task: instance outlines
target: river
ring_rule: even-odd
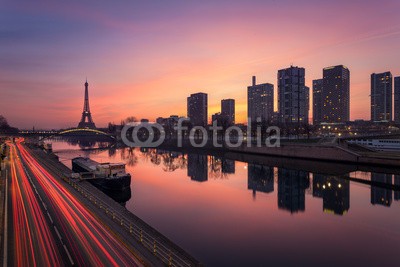
[[[53,150],[64,164],[71,167],[71,158],[78,156],[87,156],[99,162],[124,162],[128,172],[132,174],[131,193],[123,202],[126,208],[155,228],[190,253],[206,266],[399,266],[398,251],[400,244],[400,192],[346,180],[336,173],[327,173],[321,174],[300,169],[287,160],[287,166],[255,164],[244,156],[240,161],[204,154],[184,154],[177,152],[122,148],[84,149],[83,144],[53,140]],[[400,176],[384,173],[354,171],[348,173],[349,176],[396,184],[400,184]],[[310,162],[310,165],[318,166],[319,162]]]

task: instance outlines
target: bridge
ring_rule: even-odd
[[[58,132],[57,135],[87,135],[92,133],[96,135],[102,135],[110,137],[114,139],[116,138],[112,135],[103,131],[97,129],[85,128],[71,128],[73,129],[69,129]]]
[[[94,137],[98,136],[107,137],[114,140],[115,136],[111,134],[105,132],[98,129],[84,128],[70,128],[72,129],[68,129],[59,131],[21,131],[19,133],[20,136],[38,136],[40,141],[47,138],[51,138],[59,136],[74,137]]]

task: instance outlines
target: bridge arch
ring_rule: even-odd
[[[103,136],[108,137],[112,139],[116,139],[115,138],[114,136],[102,131],[96,129],[84,128],[71,128],[73,129],[69,129],[61,131],[57,133],[42,137],[39,140],[47,139],[59,136],[68,136],[68,134],[71,134],[73,137],[73,134],[86,133],[90,133]]]
[[[59,131],[57,135],[63,135],[71,133],[87,132],[90,133],[90,132],[93,133],[107,136],[112,138],[116,138],[115,137],[107,133],[96,129],[84,128],[75,128],[71,129],[68,129],[60,132]]]

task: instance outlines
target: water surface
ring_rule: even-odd
[[[340,174],[341,168],[333,173],[321,173],[306,171],[293,165],[289,159],[285,167],[280,166],[257,164],[251,160],[235,161],[231,159],[201,154],[184,154],[177,152],[131,149],[78,150],[85,147],[60,141],[53,141],[53,149],[67,166],[71,166],[70,159],[76,156],[87,156],[99,162],[125,162],[132,177],[132,197],[125,203],[126,208],[144,220],[183,248],[207,266],[377,266],[399,266],[398,251],[400,244],[400,194],[387,189],[353,182],[343,179],[343,175],[390,183],[400,184],[400,177],[389,173],[382,173],[353,171]],[[321,164],[313,161],[310,166]]]

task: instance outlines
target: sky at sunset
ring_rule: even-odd
[[[285,0],[211,1],[172,0],[168,1],[32,1],[0,0],[0,114],[6,117],[11,125],[20,128],[43,128],[47,129],[78,126],[83,106],[84,82],[88,79],[92,116],[97,126],[106,126],[108,122],[119,123],[121,119],[131,116],[153,120],[159,116],[186,115],[186,99],[189,94],[202,91],[208,93],[209,117],[220,110],[220,99],[235,98],[237,122],[245,122],[247,110],[247,87],[251,82],[251,76],[256,75],[259,83],[270,82],[276,86],[277,70],[288,67],[292,64],[306,68],[306,85],[311,88],[313,79],[321,78],[323,67],[342,64],[348,67],[351,73],[351,119],[369,119],[370,73],[391,71],[394,76],[400,76],[400,0],[314,1]]]

